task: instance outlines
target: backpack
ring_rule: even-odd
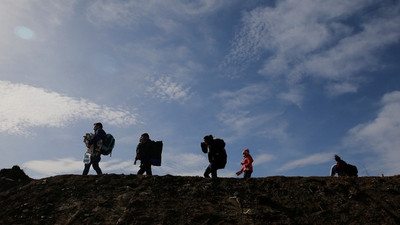
[[[162,154],[163,142],[161,141],[152,141],[151,144],[151,148],[150,159],[151,165],[156,166],[161,166],[161,158]]]
[[[217,168],[220,169],[224,169],[226,165],[227,161],[227,154],[225,148],[225,142],[221,139],[215,139],[214,142],[216,146],[216,151],[215,155],[216,155]]]
[[[110,155],[110,157],[115,144],[115,140],[113,136],[110,134],[106,134],[106,136],[103,140],[102,146],[100,150],[100,151],[102,155]]]
[[[346,171],[347,175],[350,176],[356,176],[357,178],[358,174],[358,170],[356,166],[349,164],[347,164]]]

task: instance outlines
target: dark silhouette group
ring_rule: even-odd
[[[136,155],[134,161],[134,165],[140,160],[138,175],[142,175],[146,172],[146,175],[152,175],[152,165],[161,166],[161,161],[162,141],[155,142],[151,140],[148,133],[143,133],[140,137],[136,150]],[[225,168],[227,161],[227,154],[225,148],[226,144],[224,140],[210,135],[206,135],[200,145],[203,153],[207,154],[209,163],[204,172],[204,178],[217,178],[217,170]],[[84,162],[85,163],[82,175],[88,175],[91,165],[98,175],[102,174],[101,168],[99,167],[102,151],[101,151],[103,142],[107,135],[101,123],[94,123],[94,134],[88,132],[84,137],[84,142],[87,148],[85,155]],[[358,171],[356,166],[349,164],[342,160],[338,155],[334,155],[336,162],[331,168],[330,175],[333,176],[351,176],[358,177]],[[242,153],[243,155],[242,168],[236,173],[237,177],[243,173],[245,178],[250,178],[253,171],[253,159],[250,154],[250,150],[246,148]],[[156,158],[156,163],[154,163],[154,146],[160,146]]]

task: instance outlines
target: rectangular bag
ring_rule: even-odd
[[[151,151],[151,155],[150,159],[151,165],[156,166],[161,166],[162,150],[163,146],[163,142],[161,141],[154,141],[152,142]]]

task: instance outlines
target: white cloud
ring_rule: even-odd
[[[191,98],[190,89],[190,87],[183,87],[183,84],[172,81],[171,77],[163,76],[154,82],[154,85],[147,88],[147,92],[156,97],[168,102],[174,100],[172,101],[177,101],[182,103]]]
[[[348,136],[345,140],[346,146],[358,149],[358,152],[369,153],[374,158],[370,163],[369,161],[368,169],[378,174],[384,173],[390,175],[399,174],[400,168],[399,162],[400,160],[400,103],[400,91],[395,91],[385,95],[382,99],[382,108],[374,120],[363,124],[358,125],[351,129]]]
[[[332,160],[332,156],[335,154],[330,152],[331,153],[320,153],[308,156],[304,158],[295,160],[287,163],[284,165],[275,171],[280,172],[287,171],[293,169],[310,165],[316,165],[320,164],[325,163]]]
[[[99,121],[104,121],[104,123],[116,126],[127,126],[137,123],[135,114],[123,109],[114,109],[110,107],[97,104],[84,99],[76,99],[43,89],[21,84],[16,84],[6,81],[0,81],[0,132],[5,132],[17,134],[25,134],[29,132],[29,128],[38,126],[43,127],[61,127],[66,126],[70,121],[81,119],[89,119]]]
[[[255,166],[265,164],[267,162],[269,162],[275,159],[275,156],[271,154],[260,154],[262,155],[257,155],[254,157],[254,161],[253,165]]]
[[[284,139],[288,136],[285,134],[286,122],[279,120],[278,118],[281,114],[280,107],[269,108],[268,106],[274,101],[269,85],[265,83],[260,83],[256,84],[251,84],[235,91],[222,91],[214,96],[221,102],[221,108],[217,116],[220,121],[224,123],[227,128],[234,132],[234,137],[229,138],[232,140],[238,137],[242,137],[246,135],[260,135],[266,138],[277,139]],[[262,106],[263,110],[256,110]]]
[[[208,160],[205,156],[191,153],[176,154],[166,151],[163,155],[162,163],[161,167],[152,166],[153,174],[161,175],[172,174],[170,175],[189,176],[203,176],[204,171],[208,164]],[[28,170],[35,174],[34,178],[40,178],[57,175],[66,174],[81,174],[84,167],[83,161],[70,158],[61,158],[63,159],[47,160],[35,160],[26,162],[21,165]],[[100,167],[104,173],[117,173],[136,174],[139,169],[139,161],[137,165],[133,165],[133,156],[130,160],[102,157],[102,161],[100,163]],[[89,172],[94,173],[92,167]]]
[[[185,176],[202,176],[206,167],[208,166],[208,159],[203,155],[196,154],[190,153],[174,153],[167,150],[163,155],[163,159],[162,166],[158,168],[159,167],[153,167],[158,174],[167,174]]]
[[[296,105],[301,109],[302,107],[304,96],[304,90],[302,87],[298,86],[297,87],[290,89],[289,92],[279,94],[278,97],[282,99],[292,103]]]
[[[269,88],[266,84],[262,83],[263,84],[254,84],[248,85],[242,88],[235,91],[222,91],[215,96],[220,99],[228,110],[233,109],[243,108],[253,104],[261,102],[270,98],[271,96]]]
[[[22,164],[22,168],[26,168],[40,175],[37,177],[42,177],[59,175],[64,174],[77,173],[78,171],[82,172],[83,170],[83,163],[82,161],[78,161],[72,158],[62,158],[64,159],[48,160],[35,160],[26,162]]]
[[[358,85],[346,82],[342,83],[335,83],[328,85],[327,85],[326,89],[329,95],[333,97],[347,93],[353,93],[357,92],[358,88]]]
[[[103,26],[105,25],[120,26],[126,25],[135,26],[139,26],[143,25],[143,21],[150,21],[145,25],[161,28],[165,31],[170,32],[178,28],[186,21],[193,19],[198,19],[200,15],[208,14],[217,10],[225,5],[228,1],[209,0],[198,2],[168,1],[168,2],[156,0],[151,1],[95,1],[90,4],[87,10],[87,17],[89,21],[95,24]]]
[[[21,167],[28,169],[28,176],[32,176],[34,178],[41,178],[51,176],[66,174],[82,174],[84,167],[83,160],[77,160],[73,158],[58,158],[60,159],[48,160],[34,160],[23,163]],[[112,158],[104,160],[105,157],[103,157],[99,165],[103,173],[106,173],[118,171],[120,173],[136,173],[138,166],[133,166],[133,159],[130,161],[123,161],[120,159],[116,159]],[[91,167],[88,174],[96,174],[92,167]],[[29,174],[30,173],[34,174],[33,176]]]
[[[305,61],[303,66],[306,72],[310,72],[316,76],[334,80],[344,81],[358,72],[363,71],[370,71],[375,69],[380,63],[375,54],[384,47],[397,43],[400,36],[400,30],[397,25],[400,23],[400,16],[392,12],[390,17],[373,19],[369,21],[365,21],[362,25],[362,32],[357,33],[344,37],[333,47],[326,51],[316,54],[314,54]]]
[[[400,22],[400,7],[398,3],[376,5],[376,1],[342,1],[328,2],[320,0],[297,1],[290,0],[286,1],[279,1],[275,7],[260,7],[244,14],[242,19],[243,25],[233,41],[231,51],[225,59],[224,64],[228,67],[238,66],[240,70],[259,60],[262,55],[270,55],[263,67],[259,72],[264,75],[279,80],[285,79],[289,84],[294,85],[300,83],[305,76],[310,76],[330,82],[334,81],[343,85],[335,85],[326,89],[333,92],[327,94],[332,96],[357,91],[358,82],[354,81],[351,85],[345,82],[351,77],[360,77],[359,72],[375,70],[380,64],[378,54],[382,49],[398,42],[400,35],[400,30],[397,26]],[[346,22],[354,15],[359,15],[358,20],[352,25]],[[368,10],[369,16],[363,16],[364,10],[369,7],[376,7],[374,11]]]
[[[138,170],[138,166],[136,165],[135,167],[133,164],[134,160],[133,155],[131,160],[123,160],[119,159],[109,158],[107,160],[103,160],[106,158],[103,155],[101,163],[99,164],[103,172],[103,173],[107,173],[107,171],[120,171],[123,173],[133,173]]]

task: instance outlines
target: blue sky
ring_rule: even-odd
[[[242,1],[236,0],[172,1],[53,1],[49,0],[19,1],[0,1],[0,136],[1,148],[0,169],[20,165],[29,176],[36,178],[65,174],[82,174],[85,148],[82,139],[83,134],[92,130],[94,122],[102,122],[105,130],[116,138],[116,144],[112,157],[103,156],[100,165],[105,173],[129,174],[137,172],[138,167],[133,165],[135,150],[141,133],[148,132],[152,140],[164,140],[163,165],[153,169],[154,174],[201,176],[208,163],[206,155],[201,152],[200,143],[205,135],[211,134],[226,140],[229,164],[218,174],[223,177],[236,177],[235,172],[241,168],[242,150],[248,147],[254,159],[254,177],[278,176],[327,176],[333,163],[333,155],[338,154],[349,163],[357,165],[361,176],[394,175],[400,172],[400,11],[400,1],[345,0],[331,1],[320,0]]]

